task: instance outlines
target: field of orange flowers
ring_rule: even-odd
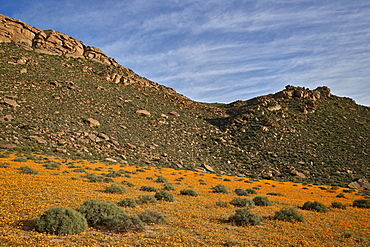
[[[0,246],[6,246],[370,246],[370,210],[350,206],[354,200],[363,198],[361,191],[348,191],[348,189],[287,182],[283,183],[270,180],[260,180],[165,168],[145,167],[72,160],[61,158],[8,152],[0,150]],[[155,194],[139,190],[142,185],[146,185],[161,189],[163,184],[154,182],[158,176],[165,177],[176,189],[170,192],[176,197],[174,202],[161,201],[156,204],[147,204],[125,209],[129,215],[136,215],[146,210],[159,211],[167,217],[168,225],[149,225],[141,232],[117,233],[101,229],[91,228],[81,234],[60,236],[36,232],[32,226],[32,221],[48,209],[57,206],[63,206],[76,209],[87,199],[97,199],[117,203],[124,198],[136,198],[140,195]],[[226,222],[229,216],[233,215],[237,208],[231,205],[222,208],[216,204],[221,201],[229,202],[237,196],[233,190],[238,189],[255,188],[259,195],[266,196],[273,202],[273,206],[255,207],[251,211],[265,218],[261,225],[255,226],[239,227]],[[124,169],[128,175],[113,178],[114,182],[122,185],[123,180],[132,183],[135,187],[127,187],[129,192],[121,194],[103,192],[112,183],[90,182],[83,175],[93,173],[99,176]],[[273,220],[271,216],[285,206],[296,207],[306,220],[295,223]],[[323,213],[298,209],[307,201],[319,201],[329,207],[334,201],[346,204],[348,209],[333,209],[329,212]],[[212,187],[219,184],[227,186],[229,194],[212,193]],[[180,195],[180,190],[190,188],[197,192],[198,197]],[[19,168],[26,165],[40,174],[23,174]],[[336,197],[340,192],[344,194],[345,198]],[[254,195],[246,197],[252,199]],[[277,193],[272,195],[267,193]]]

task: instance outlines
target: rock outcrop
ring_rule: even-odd
[[[14,42],[27,49],[33,49],[39,52],[55,55],[61,55],[85,58],[89,59],[117,67],[120,65],[113,59],[109,57],[101,50],[95,47],[87,46],[82,42],[68,35],[52,30],[43,30],[26,24],[21,21],[5,16],[0,14],[0,42]]]

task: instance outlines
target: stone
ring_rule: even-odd
[[[107,135],[103,133],[99,133],[98,136],[99,137],[107,141],[110,140],[109,136],[107,136]]]
[[[268,107],[268,110],[271,111],[276,111],[282,109],[281,105],[276,105],[274,106]]]
[[[118,163],[118,161],[112,158],[105,158],[105,160],[109,162]]]
[[[24,68],[20,70],[20,73],[23,74],[28,72],[26,68]]]
[[[172,115],[178,117],[181,115],[175,111],[171,111],[170,113],[169,111],[169,115]]]
[[[209,172],[215,173],[213,172],[215,172],[213,168],[211,166],[204,164],[203,163],[201,167],[205,169]]]
[[[3,101],[3,103],[10,106],[15,108],[20,106],[16,101],[11,99],[5,98]]]
[[[88,122],[90,126],[91,127],[95,127],[100,126],[100,122],[99,121],[92,118],[88,118],[87,120],[86,118],[86,122]]]
[[[367,180],[363,179],[359,179],[358,181],[351,182],[348,186],[349,188],[354,189],[370,189],[370,184]]]
[[[0,144],[1,147],[4,148],[11,149],[18,148],[18,146],[14,144]]]
[[[40,144],[47,144],[47,141],[44,139],[40,137],[36,136],[31,136],[29,137],[35,140]]]
[[[143,116],[145,116],[150,117],[151,115],[152,114],[148,111],[146,110],[140,110],[136,111],[136,114]]]
[[[11,120],[15,118],[13,116],[8,114],[8,115],[5,116],[0,118],[0,122],[6,122],[11,121],[13,121]]]

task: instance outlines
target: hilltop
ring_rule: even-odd
[[[323,86],[313,90],[301,87],[289,86],[276,93],[244,101],[237,101],[230,104],[209,104],[193,101],[172,89],[151,81],[120,65],[98,48],[88,46],[70,36],[51,30],[41,30],[0,14],[0,98],[0,145],[4,148],[26,152],[39,153],[71,158],[95,160],[113,163],[167,167],[258,178],[307,182],[345,186],[354,180],[368,178],[369,168],[370,133],[369,128],[370,120],[369,107],[358,105],[351,99],[332,95],[329,88]]]

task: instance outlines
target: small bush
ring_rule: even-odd
[[[109,193],[127,193],[128,191],[124,186],[115,184],[113,184],[107,187],[106,188],[104,192]]]
[[[168,183],[167,179],[164,177],[160,176],[159,175],[155,181],[157,183]]]
[[[249,195],[245,190],[241,189],[235,189],[235,193],[239,196],[248,196]]]
[[[195,191],[191,189],[184,189],[180,191],[181,196],[182,195],[185,195],[197,197],[198,195],[199,194]]]
[[[140,190],[143,191],[152,192],[156,192],[159,190],[157,188],[150,186],[142,185],[144,186],[141,186]]]
[[[154,196],[157,200],[159,200],[171,202],[175,201],[173,194],[171,194],[171,193],[167,191],[162,190],[157,192],[156,193]]]
[[[216,201],[216,206],[221,207],[228,207],[228,203],[224,201],[218,201],[217,203]]]
[[[88,179],[90,183],[91,182],[102,182],[103,180],[103,178],[102,177],[98,177],[96,174],[92,173],[88,173],[87,175],[81,177],[84,177]]]
[[[341,193],[335,196],[338,198],[346,198],[346,197],[343,193]]]
[[[8,163],[0,163],[0,168],[9,168],[10,164]]]
[[[228,222],[232,223],[238,226],[256,225],[260,224],[263,219],[258,215],[251,212],[247,209],[243,208],[245,209],[237,209],[235,215],[229,217]]]
[[[48,210],[42,215],[34,221],[34,226],[36,231],[59,235],[68,234],[77,234],[82,232],[86,230],[88,226],[85,217],[79,212],[75,210],[69,208],[63,207],[56,207]]]
[[[21,162],[27,162],[29,161],[25,158],[16,158],[12,161]]]
[[[256,206],[271,206],[272,204],[272,202],[267,198],[269,197],[261,196],[256,196],[253,200]]]
[[[153,204],[157,203],[157,199],[152,195],[140,195],[138,198],[137,203],[140,204]]]
[[[354,200],[353,205],[353,207],[364,208],[370,208],[370,199],[356,199],[358,200]]]
[[[294,208],[293,208],[288,207],[284,208],[279,211],[275,212],[274,220],[278,220],[292,222],[297,221],[302,222],[304,221],[304,217],[300,214],[298,210]]]
[[[128,181],[124,181],[121,183],[129,187],[134,187],[136,186],[132,183]]]
[[[120,177],[123,175],[119,172],[115,171],[110,171],[109,173],[104,176],[109,177],[110,177],[117,178],[115,177]]]
[[[229,204],[234,205],[232,206],[241,207],[252,208],[256,205],[255,204],[252,200],[245,198],[237,197],[233,199]]]
[[[22,166],[24,167],[20,167],[19,170],[21,170],[22,175],[23,174],[28,174],[37,175],[40,173],[36,170],[33,170],[33,169],[27,166]]]
[[[314,202],[307,201],[307,203],[306,201],[302,207],[302,209],[307,210],[315,211],[320,212],[328,212],[329,210],[325,205],[321,203],[316,201]]]
[[[331,208],[346,209],[346,205],[345,205],[340,202],[332,202],[331,206],[333,207]]]
[[[91,225],[99,225],[105,222],[110,219],[121,216],[126,215],[126,212],[116,204],[109,202],[100,202],[99,200],[95,199],[90,199],[92,200],[88,200],[83,203],[78,211],[86,218],[88,223]]]
[[[137,205],[137,203],[135,199],[131,198],[126,198],[122,200],[118,203],[119,206],[126,207],[136,207]]]
[[[174,190],[175,190],[175,188],[172,183],[167,183],[165,184],[164,185],[163,190],[169,190],[167,191]]]
[[[134,217],[126,215],[123,215],[116,218],[112,218],[108,220],[107,221],[107,226],[117,232],[121,232],[136,231],[136,232],[143,231],[145,225],[143,221],[138,217]]]
[[[228,194],[228,190],[224,185],[220,184],[216,185],[216,186],[211,189],[213,189],[213,193],[223,193]]]
[[[166,224],[168,223],[164,215],[158,212],[154,211],[147,211],[139,214],[139,217],[143,222],[151,224]]]
[[[249,194],[257,194],[257,191],[256,190],[251,188],[247,188],[245,191]]]

